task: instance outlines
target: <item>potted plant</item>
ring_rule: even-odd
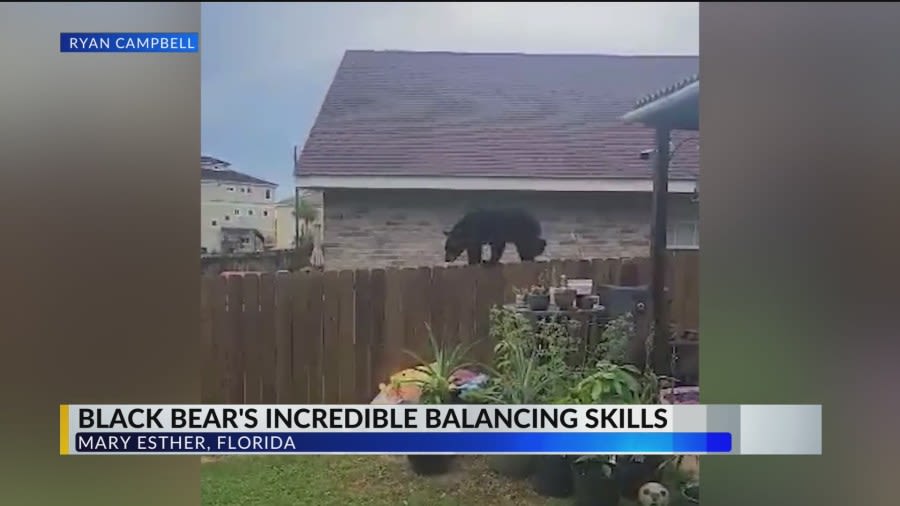
[[[662,480],[663,470],[668,461],[665,456],[653,455],[633,455],[621,461],[616,473],[620,488],[621,496],[633,500],[637,500],[639,491],[642,485],[648,482],[658,482]],[[649,369],[640,372],[638,379],[639,387],[635,401],[639,404],[656,404],[660,396],[661,384],[669,380],[669,378],[657,375]]]
[[[520,287],[513,287],[513,293],[515,297],[515,305],[518,307],[527,307],[526,301],[526,297],[529,291],[528,289],[518,288]]]
[[[577,383],[572,393],[573,399],[578,404],[646,404],[648,399],[653,397],[653,388],[647,385],[647,374],[632,365],[615,363],[608,360],[600,360],[593,370]],[[616,462],[614,477],[618,485],[619,495],[635,500],[639,487],[649,481],[657,481],[660,474],[659,468],[665,459],[654,456],[634,455],[619,457]],[[613,348],[620,349],[615,343],[609,343]]]
[[[454,373],[468,365],[464,360],[469,348],[460,344],[448,351],[438,344],[429,326],[428,333],[431,346],[435,361],[429,363],[414,353],[406,350],[405,352],[420,363],[415,369],[421,372],[423,377],[406,381],[418,386],[420,390],[419,403],[424,404],[446,404],[455,402],[458,398],[457,388],[454,379]],[[408,455],[407,458],[414,473],[421,475],[437,475],[449,472],[454,455],[442,454],[436,455]]]
[[[556,306],[561,310],[565,310],[572,309],[576,296],[576,290],[566,287],[560,287],[553,290],[553,299]]]
[[[508,308],[494,307],[490,314],[490,337],[497,343],[494,348],[494,366],[483,366],[488,372],[489,380],[482,388],[465,393],[464,401],[488,404],[541,404],[550,383],[553,378],[545,366],[541,366],[535,343],[535,330],[531,323],[522,315]],[[527,478],[533,470],[536,456],[524,454],[496,454],[487,456],[487,461],[490,468],[501,475],[517,479]]]
[[[525,302],[529,309],[533,311],[544,311],[548,309],[550,304],[550,297],[549,290],[546,286],[539,284],[531,286],[526,293],[525,298]]]
[[[560,498],[569,498],[574,491],[574,479],[571,455],[541,455],[536,458],[533,472],[530,479],[532,489],[538,494],[545,497]],[[571,383],[578,380],[576,371],[574,371],[558,367],[554,369],[561,374],[549,387],[549,392],[557,394],[552,403],[557,404],[574,404],[571,394]],[[556,360],[548,362],[548,364],[559,364]]]
[[[618,485],[614,475],[616,458],[612,456],[591,455],[579,457],[573,461],[574,501],[574,506],[617,506],[620,498]]]

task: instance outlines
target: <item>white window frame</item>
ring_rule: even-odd
[[[666,238],[667,249],[690,250],[699,250],[699,220],[674,220],[668,222],[667,229],[667,240]],[[685,234],[685,229],[690,230],[687,232],[688,238],[683,237]]]

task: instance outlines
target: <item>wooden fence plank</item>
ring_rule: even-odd
[[[432,282],[435,292],[440,295],[434,299],[440,305],[442,318],[440,326],[434,329],[442,346],[452,346],[459,342],[460,315],[461,313],[458,299],[459,289],[463,274],[463,267],[452,266],[442,270],[438,278],[433,278]]]
[[[480,361],[487,363],[491,360],[494,344],[490,339],[489,330],[489,315],[492,307],[504,304],[505,280],[502,269],[497,266],[482,268],[475,280],[474,315],[474,345],[471,351],[471,358]]]
[[[201,291],[203,295],[201,299],[202,316],[201,333],[204,345],[203,349],[204,357],[203,365],[204,369],[203,380],[203,402],[210,403],[225,403],[225,397],[223,380],[224,376],[223,358],[220,341],[225,331],[227,315],[225,308],[225,286],[224,279],[220,276],[207,276],[202,278]]]
[[[309,402],[311,383],[310,361],[315,360],[310,353],[310,342],[317,338],[311,324],[311,320],[317,316],[310,312],[310,299],[316,297],[309,282],[310,274],[304,273],[294,273],[291,277],[292,300],[290,364],[291,374],[290,403],[301,404]]]
[[[285,273],[278,273],[275,278],[275,381],[276,403],[290,403],[293,397],[292,390],[292,327],[294,290],[292,285],[293,281],[292,277]]]
[[[619,267],[618,280],[617,284],[624,286],[636,286],[640,285],[640,274],[637,262],[632,258],[626,258],[622,259]]]
[[[324,273],[323,324],[323,355],[322,366],[324,392],[322,402],[326,404],[336,404],[340,402],[340,364],[341,360],[339,344],[340,334],[340,283],[338,271],[328,271]]]
[[[455,285],[454,304],[458,309],[459,326],[454,340],[447,345],[454,346],[457,342],[469,346],[477,340],[475,325],[476,319],[475,298],[476,292],[476,276],[488,267],[478,265],[459,268],[459,274]]]
[[[261,395],[260,402],[266,404],[277,403],[276,388],[276,323],[277,317],[275,303],[275,273],[263,273],[260,278],[259,303],[260,301],[259,334],[258,339],[260,351],[260,375]]]
[[[447,296],[444,292],[446,268],[442,266],[432,268],[429,286],[426,295],[428,299],[427,303],[430,312],[429,317],[429,324],[432,332],[437,342],[444,347],[445,334],[444,336],[446,312],[448,304]]]
[[[382,382],[388,382],[382,365],[385,361],[385,299],[386,295],[385,278],[385,271],[381,269],[373,269],[371,273],[370,288],[371,298],[368,303],[370,307],[372,322],[370,334],[370,382],[373,393]]]
[[[244,362],[244,402],[250,404],[259,404],[261,400],[261,344],[259,338],[259,318],[260,314],[259,299],[259,275],[252,274],[243,276],[242,284],[243,310],[241,317],[242,354]]]
[[[242,290],[242,276],[231,276],[226,279],[227,294],[226,303],[226,330],[223,334],[222,345],[224,363],[225,403],[242,404],[244,400],[244,372],[242,350],[241,322],[243,309]]]
[[[699,330],[699,302],[700,296],[699,291],[700,259],[699,252],[686,252],[679,255],[679,270],[680,274],[679,279],[680,283],[677,287],[679,291],[678,293],[681,299],[681,312],[680,316],[683,320],[681,323],[681,329],[695,331]]]
[[[404,275],[403,308],[405,326],[404,339],[404,349],[414,353],[426,360],[433,359],[433,354],[428,335],[428,325],[430,325],[430,309],[426,306],[429,299],[428,294],[431,283],[431,268],[419,268],[403,269]],[[416,366],[415,361],[410,361],[408,366]]]
[[[359,403],[367,403],[374,397],[377,384],[372,386],[372,332],[374,324],[374,316],[372,310],[372,295],[371,271],[360,269],[354,272],[355,281],[353,297],[354,311],[353,338],[356,369],[354,393],[353,400],[348,402]]]
[[[337,330],[335,346],[336,354],[335,371],[339,374],[338,385],[339,394],[337,402],[346,404],[358,402],[356,395],[356,377],[357,373],[356,352],[354,338],[355,319],[354,310],[354,270],[343,270],[338,273],[337,283],[338,299]]]
[[[306,337],[302,341],[302,349],[294,351],[297,357],[297,351],[301,353],[308,372],[308,402],[312,404],[328,402],[325,398],[325,371],[326,367],[325,348],[325,322],[326,318],[324,292],[325,276],[319,272],[300,274],[306,290],[305,301],[305,317],[303,325],[303,332]]]
[[[405,329],[403,309],[403,275],[402,270],[393,269],[385,271],[384,320],[385,324],[383,337],[382,360],[379,375],[383,382],[387,382],[390,376],[409,364],[409,360],[403,352],[404,346],[404,333]]]

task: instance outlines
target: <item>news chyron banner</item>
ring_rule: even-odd
[[[125,454],[129,455],[328,454],[565,454],[670,455],[699,454],[770,455],[821,455],[821,405],[394,405],[60,405],[60,455]]]

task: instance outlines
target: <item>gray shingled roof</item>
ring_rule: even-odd
[[[232,165],[228,162],[208,156],[201,156],[201,180],[208,180],[226,182],[265,185],[276,187],[276,184],[229,168]]]
[[[543,55],[384,51],[350,51],[346,52],[294,169],[297,175],[465,176],[532,177],[650,177],[650,164],[639,157],[641,151],[654,147],[653,130],[623,123],[619,117],[631,110],[638,99],[698,72],[698,56]],[[697,179],[700,152],[688,149],[673,161],[671,179]],[[689,134],[675,131],[673,141]]]

